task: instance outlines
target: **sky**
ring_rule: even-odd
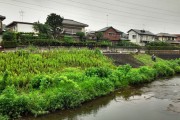
[[[0,15],[6,16],[6,18],[2,23],[7,25],[13,21],[34,22],[40,21],[43,24],[46,20],[47,16],[51,13],[55,13],[65,18],[66,19],[70,19],[84,23],[90,25],[86,29],[86,31],[95,31],[103,28],[108,26],[112,26],[117,29],[126,33],[129,29],[143,29],[148,30],[156,34],[162,32],[174,34],[180,34],[180,0],[0,0]]]

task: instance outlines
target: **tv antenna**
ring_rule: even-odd
[[[20,12],[19,10],[20,17],[22,22],[23,22],[24,12],[22,9]]]

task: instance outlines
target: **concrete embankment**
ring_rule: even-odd
[[[112,53],[104,53],[104,55],[113,60],[115,65],[119,66],[120,65],[130,64],[132,67],[136,68],[140,66],[143,66],[144,64],[133,57],[134,56],[130,54],[126,54]]]

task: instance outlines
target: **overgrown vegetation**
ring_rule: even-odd
[[[151,62],[150,66],[145,66],[138,68],[133,68],[129,65],[114,67],[110,60],[103,56],[99,50],[92,51],[86,50],[69,49],[71,50],[59,50],[39,52],[34,49],[30,51],[18,51],[14,53],[0,53],[0,95],[0,118],[4,119],[4,120],[8,117],[13,118],[17,118],[23,115],[30,114],[34,114],[35,116],[48,113],[53,111],[76,107],[82,104],[83,102],[94,99],[97,97],[105,95],[117,89],[125,87],[129,85],[133,85],[151,82],[158,77],[172,76],[176,73],[180,73],[180,59],[169,61],[158,59],[157,58],[157,62],[148,61]],[[143,58],[138,60],[145,61],[151,59],[149,55],[140,55],[136,58],[144,57]]]

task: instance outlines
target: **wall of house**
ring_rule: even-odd
[[[141,46],[145,46],[146,43],[150,42],[155,41],[155,36],[145,35],[140,35],[133,31],[130,31],[129,34],[129,40],[133,43],[137,44]],[[136,38],[133,38],[133,36],[136,36]]]
[[[85,28],[83,27],[77,26],[65,25],[64,24],[63,29],[67,34],[72,34],[72,35],[77,33],[78,32],[85,32]]]
[[[119,32],[118,34],[114,29],[111,28],[109,29],[103,33],[103,37],[107,39],[112,41],[116,41],[120,40],[121,36]]]
[[[34,28],[33,30],[33,25],[29,24],[19,24],[18,22],[17,27],[17,32],[35,32]]]
[[[158,40],[166,42],[165,41],[171,40],[175,40],[175,37],[170,37],[162,36],[164,37],[160,36],[159,35]]]
[[[129,37],[128,38],[131,42],[136,44],[140,44],[140,37],[136,32],[132,31],[129,32]],[[134,34],[136,37],[137,38],[133,38]]]

